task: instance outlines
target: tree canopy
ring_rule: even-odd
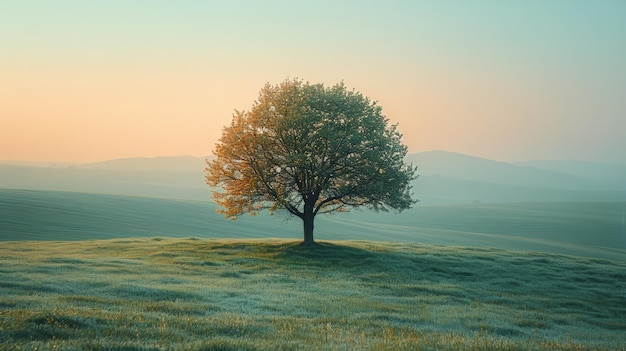
[[[215,201],[223,208],[218,210],[228,218],[236,218],[245,213],[255,214],[264,209],[271,211],[285,210],[303,220],[305,245],[313,245],[314,218],[317,214],[346,211],[357,206],[380,211],[409,209],[415,202],[410,195],[411,181],[416,178],[414,167],[403,162],[408,149],[401,142],[402,136],[382,113],[382,108],[368,98],[340,83],[331,87],[295,80],[286,80],[278,85],[265,85],[250,111],[235,111],[231,125],[224,128],[223,134],[214,151],[216,158],[207,164],[206,175],[207,185],[219,187],[213,194]]]

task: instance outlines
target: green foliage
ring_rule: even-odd
[[[305,240],[309,221],[312,240],[312,220],[319,213],[339,212],[361,206],[378,211],[405,210],[415,203],[410,194],[411,181],[415,179],[415,169],[403,161],[408,149],[401,142],[401,135],[382,113],[382,108],[359,93],[347,90],[343,83],[328,88],[320,84],[313,85],[297,80],[288,80],[279,85],[266,85],[250,112],[235,112],[231,126],[224,129],[223,135],[214,152],[217,158],[207,166],[207,184],[224,189],[214,193],[215,201],[223,207],[222,213],[228,217],[235,218],[247,212],[254,214],[263,209],[275,210],[282,209],[304,220],[305,226]]]

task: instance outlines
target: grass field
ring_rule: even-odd
[[[208,350],[304,349],[371,350],[623,350],[626,343],[626,263],[605,260],[491,249],[475,249],[361,241],[325,242],[313,250],[305,250],[296,242],[281,239],[253,240],[147,238],[65,242],[0,242],[0,349],[15,350],[53,349],[74,350],[150,350],[173,349]]]
[[[389,213],[356,212],[316,218],[316,238],[323,240],[344,240],[395,241],[439,245],[506,249],[520,251],[536,251],[626,261],[626,245],[625,202],[542,202],[536,203],[515,203],[424,206],[418,204],[415,208],[399,214]],[[271,216],[263,213],[255,217],[245,216],[235,221],[226,220],[215,212],[216,205],[211,202],[49,191],[0,190],[0,240],[83,240],[162,236],[172,237],[227,238],[255,238],[272,237],[300,239],[302,235],[301,221],[297,218],[289,220],[281,215]]]

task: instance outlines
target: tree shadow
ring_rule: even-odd
[[[344,245],[336,243],[324,242],[317,242],[313,245],[306,245],[302,242],[289,244],[276,251],[275,259],[279,260],[286,264],[305,264],[309,266],[330,267],[353,267],[366,264],[371,266],[382,264],[391,260],[403,259],[398,254],[394,253],[374,251],[350,245]]]

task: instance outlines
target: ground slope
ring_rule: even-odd
[[[435,206],[426,206],[419,204],[415,208],[399,214],[364,211],[328,216],[319,216],[316,220],[316,238],[326,240],[381,240],[411,242],[451,246],[494,248],[547,252],[626,261],[626,202],[573,202],[482,204]],[[301,220],[278,215],[245,216],[235,221],[227,220],[215,212],[216,206],[213,202],[61,192],[12,190],[0,190],[0,240],[86,240],[128,237],[163,236],[211,238],[260,238],[265,237],[302,238]]]
[[[139,350],[179,349],[202,350],[310,349],[359,350],[364,349],[411,350],[420,349],[453,350],[623,350],[626,343],[626,265],[612,261],[488,249],[465,249],[411,244],[360,242],[327,242],[312,250],[303,249],[297,242],[281,240],[215,240],[147,238],[73,242],[0,242],[0,349],[116,349]]]

